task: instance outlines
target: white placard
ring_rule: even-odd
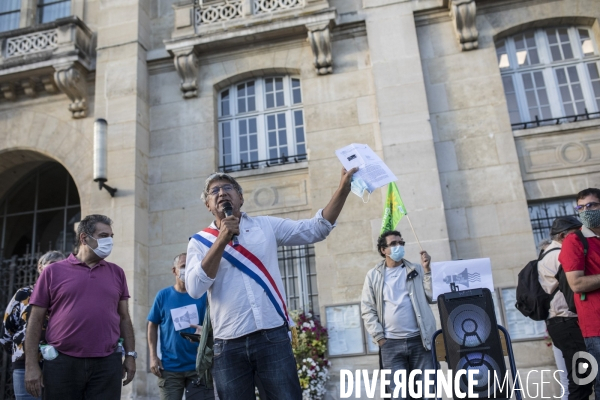
[[[433,293],[433,298],[436,299],[441,294],[455,291],[479,288],[488,288],[492,293],[494,289],[490,258],[479,258],[481,259],[460,260],[454,261],[436,262],[431,264]]]
[[[174,326],[176,331],[179,331],[186,328],[189,328],[191,324],[199,325],[199,317],[196,305],[191,304],[186,306],[173,309],[170,310]]]
[[[336,155],[343,165],[346,171],[358,166],[359,170],[354,175],[353,177],[362,178],[367,185],[370,193],[376,189],[397,180],[397,178],[382,160],[373,151],[367,144],[352,144],[335,151]]]

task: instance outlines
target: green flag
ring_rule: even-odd
[[[380,234],[384,233],[385,231],[394,230],[401,219],[407,212],[400,195],[399,191],[395,182],[391,182],[388,186],[387,196],[384,209],[382,225]]]

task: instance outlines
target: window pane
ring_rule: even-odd
[[[39,0],[38,5],[38,22],[43,23],[50,22],[60,18],[66,17],[71,15],[71,0],[57,0]]]
[[[292,96],[293,104],[298,104],[302,102],[302,98],[301,94],[300,83],[299,79],[292,79]]]
[[[563,216],[578,216],[574,209],[576,202],[571,199],[564,199],[562,200],[557,200],[538,202],[532,202],[528,204],[530,220],[536,246],[536,247],[544,240],[550,238],[550,229],[555,218]]]
[[[277,158],[290,155],[287,149],[287,135],[285,113],[280,113],[276,115],[268,115],[268,146],[270,158]]]
[[[4,256],[8,258],[14,255],[20,256],[31,253],[33,238],[34,212],[15,216],[10,216],[6,218],[6,235],[4,238]]]
[[[522,315],[514,306],[516,302],[516,288],[507,288],[502,290],[502,300],[507,321],[507,327],[512,340],[521,339],[543,338],[546,334],[546,325],[544,321],[534,321]]]
[[[67,171],[60,166],[53,166],[40,172],[37,209],[42,210],[50,208],[61,207],[66,206]]]
[[[579,29],[578,31],[580,38],[581,47],[582,53],[585,56],[593,55],[594,53],[594,48],[592,40],[589,35],[589,32],[585,29]]]
[[[303,114],[302,110],[296,110],[293,115],[294,115],[295,138],[296,142],[296,155],[303,155],[306,153],[305,138],[304,129]]]
[[[596,111],[600,111],[600,78],[597,63],[587,63],[587,67],[592,85],[593,95],[595,99],[597,108]]]
[[[6,31],[15,29],[19,28],[21,3],[21,0],[2,0],[0,3],[0,31]]]
[[[8,214],[27,211],[31,211],[34,209],[37,181],[37,175],[35,173],[21,183],[20,182],[20,187],[15,189],[16,193],[12,194],[10,198],[8,198],[8,205],[7,212]]]
[[[230,115],[230,111],[229,100],[230,102],[229,90],[226,90],[221,93],[221,115],[224,116],[228,116]]]
[[[577,114],[583,114],[585,111],[585,104],[577,70],[575,66],[570,66],[568,67],[563,67],[555,69],[558,82],[559,82],[559,91],[564,111],[566,116],[571,116]]]
[[[240,163],[246,163],[252,161],[257,161],[257,141],[256,118],[238,120],[239,149]],[[242,169],[250,167],[250,165],[242,165]]]
[[[506,43],[505,39],[500,41],[496,42],[496,49],[498,64],[500,69],[510,68],[510,64],[506,48]]]
[[[512,78],[512,76],[503,76],[502,80],[505,93],[510,120],[511,124],[514,124],[522,122],[521,119],[518,106],[517,99]]]
[[[529,110],[529,120],[532,121],[546,119],[551,117],[549,105],[543,75],[541,72],[537,71],[532,73],[524,73],[522,74],[528,110]]]
[[[44,252],[58,248],[63,246],[63,238],[65,219],[64,221],[65,216],[64,209],[55,211],[43,212],[37,214],[36,236],[35,241],[36,251],[38,250]]]
[[[518,63],[519,66],[532,65],[538,64],[539,62],[538,52],[536,46],[535,36],[533,31],[523,34],[519,35],[514,38],[516,50],[517,50],[516,54]]]

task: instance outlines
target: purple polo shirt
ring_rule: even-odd
[[[102,260],[92,270],[72,254],[65,260],[51,264],[44,269],[37,282],[30,300],[31,304],[48,309],[49,317],[46,333],[46,341],[60,352],[70,356],[83,358],[108,356],[114,352],[120,335],[120,317],[118,313],[118,302],[130,298],[124,272],[119,266]]]

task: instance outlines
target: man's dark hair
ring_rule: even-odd
[[[589,196],[591,195],[595,196],[600,202],[600,189],[596,188],[590,188],[580,191],[577,195],[576,201],[580,201],[579,200]]]
[[[81,232],[91,237],[96,230],[96,223],[102,223],[111,226],[113,221],[108,217],[103,215],[95,214],[86,216],[83,220],[81,220],[77,228],[74,246],[74,251],[75,255],[79,249]]]
[[[389,236],[398,236],[402,237],[401,233],[399,231],[393,230],[389,230],[391,231],[386,231],[380,235],[377,241],[377,249],[380,255],[384,258],[385,258],[385,254],[383,253],[383,249],[388,246],[387,245],[387,239],[385,239]]]

